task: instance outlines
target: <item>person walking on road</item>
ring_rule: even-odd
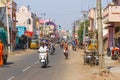
[[[64,47],[64,54],[66,59],[68,59],[68,52],[69,54],[68,48],[68,44],[66,40],[64,43],[63,49]]]
[[[3,50],[4,46],[3,45],[2,40],[0,40],[0,66],[3,66]]]

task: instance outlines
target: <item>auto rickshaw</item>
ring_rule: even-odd
[[[33,49],[38,49],[40,46],[39,40],[37,39],[32,39],[30,42],[30,48]]]

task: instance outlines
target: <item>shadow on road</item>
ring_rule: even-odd
[[[14,64],[14,62],[8,62],[4,65],[9,65]]]
[[[14,64],[14,62],[8,62],[2,66],[4,67],[2,68],[10,68],[10,65]]]
[[[52,56],[53,55],[57,55],[55,54],[49,54]]]
[[[53,66],[47,66],[44,68],[51,68]]]

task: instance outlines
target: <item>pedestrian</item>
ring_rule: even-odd
[[[0,66],[3,66],[3,50],[4,46],[3,45],[2,40],[0,40]]]
[[[63,49],[64,47],[64,54],[66,59],[68,59],[68,52],[69,54],[68,48],[68,44],[66,40],[64,43]]]

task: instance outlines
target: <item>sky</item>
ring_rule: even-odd
[[[96,0],[14,0],[17,4],[17,8],[18,8],[24,5],[24,6],[28,6],[29,5],[30,7],[30,11],[36,14],[37,14],[38,17],[44,17],[40,14],[44,14],[45,12],[46,16],[45,14],[45,19],[50,19],[54,20],[57,25],[59,25],[66,30],[71,30],[73,25],[73,22],[76,20],[81,19],[82,15],[81,11],[87,11],[91,8],[95,7],[96,5]],[[104,6],[109,2],[112,0],[102,0],[102,5],[104,5]]]

